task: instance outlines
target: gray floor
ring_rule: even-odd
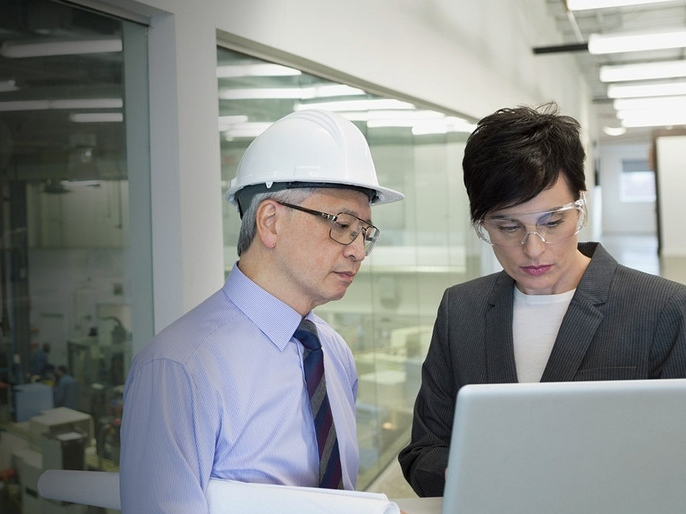
[[[681,258],[667,258],[659,257],[657,253],[658,243],[656,237],[651,235],[605,235],[601,241],[603,245],[621,264],[644,271],[648,273],[660,275],[675,281],[686,284],[686,257]],[[390,499],[411,498],[417,497],[403,477],[398,463],[395,459],[369,487],[368,491],[385,493]]]

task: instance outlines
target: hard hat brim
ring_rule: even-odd
[[[333,187],[347,189],[362,190],[369,193],[370,199],[370,205],[374,206],[397,201],[404,199],[405,195],[397,191],[387,188],[379,186],[371,187],[367,184],[346,182],[334,182],[327,178],[327,182],[284,181],[280,182],[276,181],[268,184],[262,183],[247,185],[231,188],[226,192],[226,199],[233,205],[237,206],[241,215],[246,209],[250,201],[256,194],[268,192],[275,192],[287,189],[302,188],[329,188]]]

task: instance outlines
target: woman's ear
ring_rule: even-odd
[[[279,216],[279,206],[277,202],[270,199],[266,199],[258,206],[256,214],[256,224],[257,234],[264,246],[271,249],[276,246],[278,231],[277,223]]]

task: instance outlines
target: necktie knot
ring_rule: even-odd
[[[303,319],[296,330],[294,336],[297,339],[302,343],[304,347],[311,351],[316,350],[321,348],[321,344],[318,337],[317,330],[313,322],[307,319]]]

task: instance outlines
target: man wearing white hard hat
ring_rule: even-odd
[[[355,125],[336,114],[308,109],[288,115],[272,125],[246,149],[226,198],[237,206],[242,219],[238,245],[239,258],[222,288],[160,333],[135,356],[125,388],[120,477],[122,512],[207,513],[205,493],[210,477],[245,482],[354,489],[358,471],[359,452],[356,437],[355,408],[357,377],[352,353],[340,335],[312,311],[316,306],[342,298],[380,234],[371,221],[371,206],[403,199],[402,194],[379,185],[367,142]]]

